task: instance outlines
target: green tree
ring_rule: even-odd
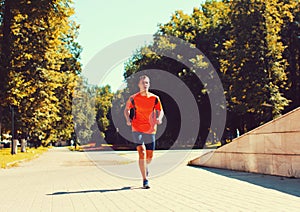
[[[95,90],[96,95],[95,104],[96,109],[97,113],[96,117],[97,123],[98,126],[103,138],[105,137],[105,133],[108,129],[108,126],[111,124],[109,119],[108,118],[109,113],[112,106],[112,100],[114,95],[111,91],[110,86],[106,85],[108,86],[100,87],[96,87]]]
[[[74,90],[76,85],[76,81],[77,81],[81,73],[81,65],[80,61],[81,47],[75,40],[77,36],[77,31],[78,27],[75,22],[71,22],[72,26],[68,35],[65,39],[66,46],[70,51],[72,57],[64,58],[64,61],[60,69],[61,75],[61,85],[63,86],[58,87],[55,91],[55,95],[57,96],[59,105],[58,104],[59,109],[58,116],[62,118],[54,124],[55,135],[57,135],[57,138],[60,138],[64,140],[70,140],[74,134],[74,127],[72,111],[72,105]]]
[[[6,124],[9,120],[8,116],[9,112],[8,105],[6,99],[7,99],[8,81],[8,71],[10,66],[11,50],[11,29],[10,29],[12,17],[11,11],[12,1],[2,0],[0,3],[1,8],[0,9],[0,40],[1,38],[0,47],[0,52],[1,50],[0,59],[0,78],[1,76],[0,85],[0,120],[2,128],[2,130],[7,131],[9,127]]]
[[[291,9],[292,17],[290,14],[290,18],[284,20],[284,25],[282,30],[281,35],[283,42],[286,47],[283,57],[287,59],[289,65],[286,70],[287,75],[288,79],[287,84],[288,89],[284,92],[286,97],[291,100],[290,106],[286,109],[289,111],[296,108],[300,106],[300,96],[298,95],[300,91],[300,5],[299,1],[288,1],[293,2],[294,6]]]
[[[195,58],[184,58],[192,61],[192,70],[181,63],[172,59],[155,54],[151,49],[157,49],[162,52],[167,51],[172,54],[172,51],[179,52],[175,44],[165,40],[156,40],[152,46],[145,47],[137,51],[127,63],[125,77],[128,81],[129,86],[135,84],[131,76],[132,74],[144,69],[155,68],[165,70],[181,78],[192,92],[197,102],[201,119],[201,125],[199,134],[196,143],[197,148],[204,146],[209,129],[211,119],[209,110],[211,110],[207,93],[207,87],[201,83],[194,73],[196,69],[208,74],[210,68],[203,55],[199,55]],[[203,9],[194,8],[194,12],[190,15],[185,14],[181,11],[177,11],[172,15],[171,19],[168,23],[160,25],[157,33],[158,37],[161,35],[169,35],[180,38],[187,41],[201,50],[213,62],[214,66],[218,65],[218,52],[224,39],[224,32],[228,26],[228,19],[227,14],[229,9],[227,3],[213,1],[207,2],[201,7]],[[174,121],[167,121],[172,128],[168,134],[172,137],[167,137],[161,138],[170,141],[180,129],[176,125],[180,120],[179,110],[172,111],[171,102],[165,102],[165,106],[172,116],[166,119]],[[161,94],[163,99],[168,99],[167,95]],[[190,57],[187,55],[178,55],[178,58],[183,57]],[[177,116],[179,114],[179,120]]]
[[[76,142],[80,144],[85,144],[90,143],[90,139],[92,138],[93,132],[93,128],[96,122],[95,96],[95,90],[94,86],[88,85],[87,80],[81,77],[77,79],[74,91],[73,97],[72,108],[72,112],[76,136]]]
[[[187,41],[202,51],[208,58],[218,72],[223,84],[227,101],[227,108],[228,112],[227,127],[232,130],[238,128],[244,132],[254,128],[282,114],[292,98],[294,109],[299,101],[299,70],[299,1],[292,0],[288,1],[278,0],[267,1],[255,0],[248,1],[244,0],[230,1],[223,1],[207,1],[199,8],[195,8],[191,15],[185,14],[181,11],[176,11],[168,23],[160,25],[157,35],[171,35]],[[199,105],[199,113],[206,111],[203,118],[210,110],[206,94],[209,90],[194,77],[192,71],[178,63],[168,58],[159,56],[152,51],[153,46],[164,52],[163,48],[176,51],[176,47],[172,43],[155,43],[137,50],[127,63],[125,77],[128,81],[130,86],[134,80],[132,74],[148,68],[160,68],[180,77],[192,91]],[[201,55],[196,58],[190,58],[195,68],[205,68],[205,64],[201,60]],[[201,131],[205,132],[207,124]],[[202,133],[201,137],[205,137],[206,133]],[[209,120],[210,116],[204,118]]]
[[[74,9],[71,7],[72,1],[68,0],[61,0],[51,1],[47,0],[39,1],[35,0],[31,1],[21,0],[16,1],[6,1],[3,5],[4,11],[8,10],[3,17],[3,31],[7,30],[7,34],[3,33],[3,44],[6,44],[6,51],[2,51],[2,58],[9,58],[6,65],[2,66],[4,71],[2,73],[7,73],[7,81],[4,83],[7,88],[6,96],[4,101],[6,105],[17,105],[18,129],[21,131],[44,142],[46,144],[51,141],[56,141],[61,138],[65,139],[69,138],[73,127],[70,121],[72,119],[70,109],[70,103],[72,100],[72,91],[77,74],[81,72],[81,66],[79,62],[80,46],[75,42],[78,27],[71,17],[74,13]]]
[[[113,94],[110,89],[109,85],[101,87],[89,85],[86,79],[82,78],[79,78],[76,85],[74,97],[73,102],[73,114],[75,123],[76,133],[77,140],[82,144],[87,144],[93,142],[95,142],[98,147],[102,144],[109,127],[112,125],[110,117],[110,112],[112,105]]]
[[[287,61],[283,58],[283,54],[285,47],[282,42],[280,35],[283,23],[283,19],[291,15],[289,11],[291,6],[283,1],[247,1],[241,0],[232,2],[229,15],[232,28],[227,32],[230,37],[223,44],[222,56],[220,60],[222,74],[231,78],[230,82],[225,89],[227,93],[227,99],[229,103],[229,109],[234,113],[241,117],[241,124],[245,130],[251,129],[281,114],[284,108],[288,105],[289,101],[283,94],[287,78],[285,71],[287,66]]]

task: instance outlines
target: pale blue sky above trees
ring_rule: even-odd
[[[74,0],[75,13],[75,20],[80,26],[78,41],[83,48],[83,51],[81,57],[81,62],[84,68],[87,63],[91,60],[94,55],[105,47],[115,42],[128,37],[145,34],[154,34],[158,29],[157,25],[160,23],[165,23],[169,21],[172,14],[177,10],[182,10],[186,13],[191,14],[194,7],[199,7],[204,0],[146,0],[104,0]],[[123,78],[123,65],[120,64],[105,78],[104,83],[109,83],[114,91],[121,86]],[[95,73],[86,73],[82,70],[85,76],[92,80]]]

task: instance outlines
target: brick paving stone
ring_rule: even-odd
[[[300,179],[294,179],[224,170],[194,167],[186,166],[186,162],[204,152],[200,150],[192,151],[189,157],[173,170],[161,176],[150,178],[151,189],[140,189],[141,180],[131,180],[114,176],[97,167],[83,152],[71,152],[64,148],[53,148],[35,160],[23,163],[18,167],[0,170],[0,212],[10,211],[47,211],[51,212],[62,211],[81,211],[85,212],[94,211],[300,211]],[[136,159],[136,152],[122,152],[127,158]],[[165,151],[156,151],[155,155],[159,157]],[[105,158],[109,158],[109,153],[105,152]],[[176,157],[176,151],[173,156]]]

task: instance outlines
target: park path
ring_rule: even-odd
[[[86,212],[95,211],[290,211],[300,211],[300,179],[294,179],[214,169],[206,169],[186,166],[186,160],[175,169],[164,175],[151,179],[151,189],[140,189],[141,182],[112,176],[96,166],[89,159],[85,153],[79,152],[71,152],[64,148],[53,148],[35,160],[23,163],[18,167],[0,170],[0,212],[27,211],[33,212],[38,211],[82,211]],[[122,153],[132,158],[135,152]],[[189,156],[194,157],[200,153],[199,151]]]

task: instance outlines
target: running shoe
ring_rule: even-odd
[[[149,181],[147,179],[143,181],[143,188],[148,189],[150,188],[149,183]]]

